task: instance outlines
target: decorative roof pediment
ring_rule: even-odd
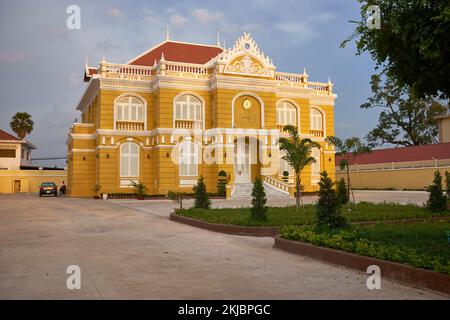
[[[258,46],[249,33],[245,33],[237,39],[233,47],[229,49],[224,49],[224,51],[215,58],[212,62],[216,62],[219,68],[219,73],[256,76],[265,77],[274,77],[275,66],[273,64],[272,60],[261,51]]]

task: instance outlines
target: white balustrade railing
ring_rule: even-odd
[[[164,62],[166,67],[165,68],[165,74],[169,76],[189,77],[194,78],[208,78],[210,74],[208,73],[209,68],[203,65],[186,63]]]
[[[365,164],[354,164],[349,166],[350,172],[365,171],[388,170],[414,169],[448,167],[450,167],[450,159],[434,159],[430,160],[416,161],[394,162],[385,163]],[[345,170],[341,170],[337,166],[336,171],[337,173],[345,172]]]
[[[106,63],[102,63],[100,67],[100,72],[102,77],[113,78],[117,79],[138,80],[150,80],[154,76],[152,73],[153,68],[151,67],[135,65],[118,64]]]
[[[278,81],[282,82],[299,83],[303,83],[304,81],[304,77],[302,74],[298,74],[281,72],[276,72],[275,75],[275,79]]]
[[[288,193],[289,193],[289,191],[290,185],[284,182],[278,180],[270,176],[263,176],[263,181],[274,187],[277,189],[284,191]]]
[[[196,78],[205,79],[210,78],[213,73],[211,67],[200,64],[185,63],[165,61],[161,61],[155,66],[147,66],[120,64],[105,62],[100,63],[100,76],[108,78],[134,80],[142,80],[147,81],[152,79],[155,75],[160,74],[169,76],[189,78]],[[302,74],[275,72],[275,79],[280,86],[295,87],[300,87],[313,90],[317,93],[322,94],[326,92],[330,94],[332,85],[326,83],[314,82],[308,82],[306,77]]]
[[[201,121],[189,120],[175,120],[175,128],[188,129],[202,129],[202,125]]]
[[[312,89],[318,91],[328,91],[328,84],[324,83],[316,82],[308,82],[307,84],[307,88]]]
[[[118,130],[137,131],[143,131],[145,126],[143,122],[138,122],[120,121],[116,121],[116,129]]]
[[[310,135],[314,137],[323,137],[324,135],[323,130],[315,130],[311,129],[310,131]]]

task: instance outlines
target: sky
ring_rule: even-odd
[[[374,71],[374,63],[367,54],[356,56],[354,43],[340,49],[340,43],[354,31],[354,25],[348,20],[359,20],[359,8],[357,0],[245,0],[210,1],[180,0],[151,1],[135,0],[124,1],[112,0],[79,1],[49,0],[32,1],[20,0],[1,0],[0,5],[0,128],[11,133],[9,121],[16,112],[30,112],[35,124],[33,132],[27,137],[37,148],[33,154],[33,158],[65,156],[67,151],[65,143],[69,127],[80,115],[76,108],[86,87],[83,78],[86,55],[91,66],[97,66],[103,55],[109,62],[124,63],[165,39],[167,22],[170,26],[170,36],[172,40],[209,44],[216,44],[218,31],[227,48],[232,46],[237,38],[244,32],[249,32],[264,53],[271,57],[278,71],[301,73],[305,67],[311,81],[327,82],[330,76],[334,86],[334,91],[338,96],[335,105],[335,134],[343,139],[352,136],[364,137],[376,124],[378,116],[374,110],[364,110],[359,107],[371,94],[369,80]],[[81,10],[81,30],[70,30],[65,26],[69,14],[65,12],[70,5],[78,5]],[[64,166],[64,161],[40,162],[35,164]]]

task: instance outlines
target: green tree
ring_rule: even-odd
[[[12,118],[10,122],[10,126],[13,131],[14,131],[20,140],[24,139],[26,135],[31,133],[32,132],[34,123],[31,118],[31,115],[25,112],[17,112]]]
[[[167,195],[168,199],[169,199],[180,205],[179,210],[183,210],[183,201],[184,199],[187,195],[187,193],[183,192],[177,192],[171,191],[169,190]]]
[[[343,205],[347,204],[350,200],[348,192],[348,189],[344,178],[342,178],[336,182],[336,191],[341,204]]]
[[[334,146],[337,150],[336,155],[341,157],[339,164],[341,170],[346,170],[347,181],[348,197],[350,200],[350,193],[353,198],[353,203],[355,203],[354,193],[352,192],[350,176],[349,167],[351,160],[355,160],[359,155],[370,152],[371,150],[370,146],[363,144],[360,139],[356,137],[352,137],[345,140],[333,136],[325,137],[325,141]]]
[[[429,95],[450,98],[450,82],[448,76],[450,72],[450,39],[449,35],[450,25],[450,2],[446,0],[419,0],[415,1],[407,0],[358,0],[361,4],[361,16],[359,21],[350,21],[356,24],[355,32],[340,44],[342,48],[349,42],[356,41],[357,56],[365,52],[370,54],[377,67],[382,69],[383,73],[396,80],[401,87],[408,86],[421,97]],[[367,11],[369,5],[379,5],[381,14],[381,29],[369,29],[366,22],[369,15]]]
[[[260,177],[257,177],[255,180],[253,185],[252,196],[251,218],[255,220],[267,220],[267,211],[266,202],[267,202],[265,190],[262,181]]]
[[[197,182],[197,185],[193,187],[193,190],[195,194],[195,198],[194,207],[197,208],[209,209],[211,205],[211,202],[207,193],[206,186],[204,182],[204,177],[202,176],[201,175]]]
[[[447,113],[447,108],[436,100],[431,98],[418,98],[409,88],[403,87],[398,87],[394,81],[388,78],[383,85],[380,75],[373,75],[371,81],[373,96],[369,98],[367,103],[362,104],[360,108],[367,109],[375,109],[380,111],[377,127],[370,131],[366,138],[368,142],[374,145],[382,145],[386,143],[390,144],[407,146],[414,145],[420,145],[434,143],[438,141],[438,126],[435,117],[441,114]]]
[[[319,193],[319,199],[317,203],[316,210],[316,225],[319,227],[324,227],[332,229],[335,228],[340,228],[346,226],[346,221],[345,217],[341,214],[341,201],[339,197],[334,188],[334,183],[328,175],[326,171],[321,173],[321,177],[319,183],[320,188]]]
[[[315,158],[311,156],[312,148],[320,148],[320,144],[317,143],[308,138],[302,139],[299,135],[297,128],[291,125],[284,126],[284,131],[288,132],[289,136],[288,138],[280,138],[279,142],[280,150],[285,151],[285,154],[282,158],[293,168],[295,173],[296,193],[296,209],[299,210],[300,204],[303,209],[303,203],[301,195],[301,171],[307,166],[315,162]]]
[[[227,173],[223,170],[221,170],[218,174],[217,191],[219,196],[226,196],[226,191],[227,177]]]
[[[443,191],[442,182],[442,176],[439,170],[436,170],[434,174],[434,179],[432,185],[428,186],[429,195],[429,199],[427,205],[430,210],[434,212],[444,212],[447,208],[447,198]]]

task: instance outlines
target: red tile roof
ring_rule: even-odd
[[[353,159],[350,156],[350,164],[371,164],[382,163],[401,162],[420,161],[438,159],[450,159],[450,143],[442,143],[438,144],[432,144],[419,146],[415,146],[394,148],[375,150],[369,153],[360,155]],[[340,156],[336,156],[335,162],[337,166],[341,158]]]
[[[88,82],[90,78],[92,78],[93,75],[98,73],[98,72],[97,68],[91,67],[87,67],[85,71],[84,77],[84,81],[87,82]]]
[[[164,59],[168,61],[189,63],[200,64],[204,64],[221,53],[223,49],[216,46],[195,44],[171,41],[169,40],[163,42],[127,63],[129,64],[147,66],[153,66],[156,59],[157,63],[161,58],[163,52],[164,54]]]
[[[0,129],[0,140],[15,140],[19,141],[21,140],[16,137],[8,133],[7,132]]]

